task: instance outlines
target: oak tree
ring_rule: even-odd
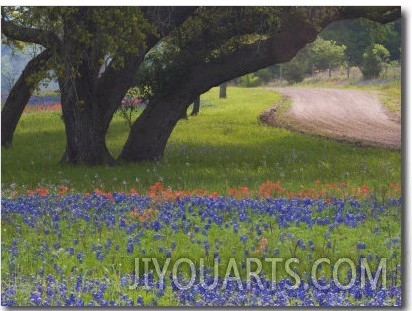
[[[7,39],[39,44],[52,53],[50,59],[59,81],[63,116],[66,134],[66,148],[62,161],[70,163],[100,164],[115,162],[105,145],[105,137],[113,115],[127,91],[131,86],[138,86],[149,100],[149,104],[133,124],[128,138],[119,157],[121,161],[149,161],[161,159],[172,130],[192,102],[212,87],[267,66],[288,61],[307,44],[315,40],[321,30],[334,21],[364,17],[384,24],[400,18],[400,7],[171,7],[7,7],[2,9],[2,33]],[[110,62],[103,72],[103,62]]]

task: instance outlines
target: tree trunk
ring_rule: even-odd
[[[105,164],[114,165],[114,159],[109,152],[105,143],[105,138],[106,130],[101,122],[102,122],[102,117],[98,117],[92,112],[75,108],[70,117],[65,117],[66,141],[66,148],[61,160],[62,163],[76,164],[95,165]]]
[[[197,116],[200,110],[200,97],[201,96],[197,97],[195,101],[193,103],[193,108],[191,114],[191,116]]]
[[[88,98],[86,94],[87,87],[82,88],[76,87],[76,83],[68,78],[63,81],[59,80],[61,90],[63,118],[64,119],[66,138],[66,148],[61,161],[62,163],[94,165],[105,164],[113,165],[114,161],[107,148],[105,142],[105,137],[108,128],[108,124],[105,120],[104,115],[105,110],[101,109],[96,98],[92,96]],[[84,81],[77,81],[77,84],[84,83]]]
[[[193,100],[166,99],[153,99],[147,107],[135,122],[124,147],[118,159],[121,161],[158,161],[162,158],[168,140],[175,126],[188,106],[188,104],[181,104],[185,102],[191,103]]]
[[[282,75],[282,64],[280,64],[279,69],[279,75],[280,83],[282,83],[283,76]]]
[[[220,87],[219,98],[226,98],[227,96],[227,82],[225,82],[221,84]]]
[[[42,52],[34,58],[27,64],[22,73],[10,92],[1,113],[1,145],[7,148],[11,147],[14,133],[20,118],[28,101],[30,98],[35,87],[38,85],[42,78],[42,74],[38,74],[45,66],[47,71],[48,67],[44,65],[51,56],[51,51],[48,49]]]
[[[211,88],[231,79],[270,65],[280,60],[286,60],[296,53],[305,43],[315,40],[317,33],[311,29],[305,29],[306,32],[298,31],[305,40],[298,36],[290,36],[290,33],[282,33],[270,39],[266,46],[261,45],[261,50],[257,49],[259,43],[245,48],[225,56],[218,62],[200,63],[191,67],[184,79],[180,80],[180,87],[174,89],[173,93],[151,100],[147,107],[135,122],[124,147],[119,157],[119,161],[157,161],[162,158],[167,142],[174,127],[187,108],[198,96]],[[249,59],[250,55],[254,55],[254,61],[245,63],[244,59]],[[285,40],[291,45],[288,49],[285,45]],[[278,46],[286,48],[284,54]],[[294,26],[300,30],[299,25]]]

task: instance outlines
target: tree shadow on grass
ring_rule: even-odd
[[[14,145],[11,150],[2,150],[2,183],[7,186],[13,182],[26,185],[31,189],[41,184],[59,184],[67,180],[75,189],[89,191],[99,187],[111,191],[127,191],[133,187],[142,191],[157,181],[162,181],[165,186],[178,190],[190,190],[202,188],[212,191],[216,191],[233,187],[247,186],[255,189],[266,180],[279,181],[283,184],[295,187],[311,185],[317,180],[332,182],[352,181],[360,183],[369,182],[400,182],[400,153],[377,148],[359,147],[346,143],[339,143],[325,139],[321,139],[287,131],[273,129],[255,139],[246,139],[242,141],[235,133],[227,132],[219,136],[211,134],[210,141],[198,140],[192,138],[172,137],[165,151],[164,158],[158,163],[149,162],[118,165],[114,167],[93,167],[61,165],[59,161],[65,146],[65,139],[63,129],[41,131],[25,131],[16,133]],[[124,131],[115,127],[107,141],[113,153],[119,152],[126,135]]]

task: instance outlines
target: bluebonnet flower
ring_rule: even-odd
[[[127,228],[126,232],[128,232],[126,233],[130,235],[135,229],[136,231],[137,225],[138,224],[134,222]]]
[[[157,221],[153,221],[151,224],[151,228],[155,230],[155,231],[159,231],[162,227],[161,223],[160,222],[156,220]]]
[[[124,217],[121,217],[119,223],[119,228],[123,229],[121,228],[126,228],[126,224],[125,219]]]
[[[144,306],[144,302],[143,298],[139,295],[137,299],[137,305],[140,306]]]
[[[209,248],[210,250],[210,245],[208,241],[206,239],[204,242],[204,247],[206,255],[207,256],[208,256]]]
[[[279,237],[280,242],[284,243],[285,239],[285,237],[286,233],[284,232],[282,232]]]
[[[11,249],[11,253],[13,257],[18,257],[18,251],[17,240],[14,238],[13,237]]]
[[[45,277],[47,283],[50,284],[55,283],[55,280],[53,276],[49,274],[46,278]]]
[[[102,261],[105,257],[106,256],[103,252],[97,251],[96,253],[96,257],[98,261]]]
[[[44,274],[44,268],[42,267],[40,267],[38,271],[38,275],[43,276]]]
[[[30,295],[30,301],[35,305],[40,305],[42,301],[41,296],[41,294],[37,292],[32,292]]]
[[[46,288],[46,295],[49,297],[51,297],[55,294],[53,288],[49,286]]]
[[[81,287],[82,285],[83,279],[82,275],[79,275],[76,280],[75,286],[74,288],[76,292],[80,292],[81,291]]]
[[[77,258],[79,263],[81,264],[83,261],[83,252],[81,251],[77,253]]]
[[[129,254],[133,253],[134,249],[134,245],[132,240],[130,239],[132,238],[128,238],[127,245],[127,253]]]
[[[76,304],[76,298],[72,292],[69,297],[69,298],[66,299],[65,305],[68,306],[72,306]]]
[[[128,278],[125,276],[124,276],[120,278],[120,283],[121,287],[124,287],[128,285]]]
[[[304,239],[298,239],[297,244],[297,245],[300,249],[305,250],[306,248],[305,244],[303,240]]]
[[[156,233],[153,235],[153,239],[156,240],[165,240],[165,236],[161,234],[157,233]]]
[[[312,251],[314,251],[315,250],[313,241],[311,240],[309,240],[308,243],[308,248]]]
[[[10,296],[15,296],[16,292],[15,288],[12,284],[9,288],[9,292]]]
[[[111,238],[107,238],[107,243],[106,241],[105,247],[108,251],[109,250],[111,246],[112,240]]]
[[[103,292],[99,290],[99,291],[96,292],[92,294],[93,299],[97,300],[98,301],[103,299]]]

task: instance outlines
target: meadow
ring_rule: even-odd
[[[299,191],[303,188],[313,187],[315,181],[319,180],[325,183],[344,182],[355,187],[366,185],[374,189],[394,183],[400,184],[401,174],[401,153],[377,148],[364,147],[360,148],[350,144],[337,143],[331,140],[322,140],[285,130],[264,126],[258,119],[258,114],[280,100],[280,95],[268,90],[256,89],[228,88],[228,99],[218,99],[218,89],[213,89],[201,97],[201,110],[199,115],[179,122],[173,132],[165,151],[163,160],[157,163],[150,163],[119,165],[115,167],[76,167],[59,164],[65,145],[63,126],[59,111],[28,113],[23,115],[16,132],[12,149],[2,152],[2,189],[30,189],[66,186],[80,192],[90,192],[97,188],[106,191],[128,191],[133,188],[139,192],[144,192],[157,181],[161,181],[165,187],[177,190],[193,190],[197,188],[226,193],[227,189],[245,186],[256,189],[266,180],[277,181],[291,191]],[[128,127],[123,118],[116,114],[107,136],[107,146],[114,156],[118,155],[127,137]]]
[[[228,99],[218,99],[218,89],[213,89],[201,97],[200,115],[180,121],[172,134],[163,159],[157,163],[124,164],[113,167],[75,167],[58,164],[64,149],[63,124],[58,110],[25,113],[17,129],[12,149],[2,151],[2,305],[31,306],[154,306],[299,305],[310,306],[401,305],[401,256],[401,153],[380,148],[362,147],[312,137],[262,125],[257,115],[281,99],[277,93],[263,89],[228,88]],[[128,125],[120,115],[115,115],[107,137],[108,148],[116,157],[127,137]],[[257,277],[248,278],[247,270],[251,262]],[[193,265],[198,273],[193,277]],[[180,269],[172,270],[180,262]]]

